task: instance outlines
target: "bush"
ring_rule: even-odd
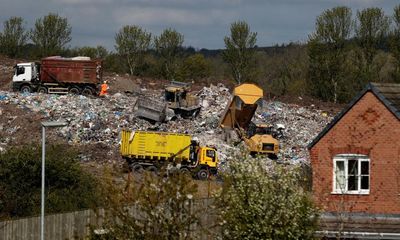
[[[82,169],[82,168],[77,160],[78,152],[70,148],[70,146],[57,145],[46,147],[45,186],[45,203],[46,213],[52,213],[77,210],[91,207],[99,203],[98,187],[97,180],[89,173]],[[22,217],[40,214],[41,190],[41,146],[30,145],[32,146],[13,147],[0,155],[0,219],[15,217]]]
[[[108,207],[105,224],[102,227],[107,230],[107,234],[101,235],[97,235],[93,232],[90,239],[100,239],[104,240],[113,239],[157,239],[161,240],[186,239],[196,239],[196,233],[192,234],[194,225],[201,227],[200,217],[206,214],[205,209],[197,208],[193,208],[194,201],[192,200],[197,191],[197,186],[188,174],[176,173],[163,178],[166,174],[163,170],[157,177],[154,173],[147,172],[132,182],[128,180],[125,187],[117,185],[113,182],[106,184],[105,193],[106,204]],[[204,231],[204,229],[198,229]]]
[[[229,174],[224,174],[224,184],[222,192],[217,197],[217,205],[220,210],[220,219],[223,239],[312,239],[317,221],[317,212],[307,192],[303,191],[301,187],[300,174],[299,169],[285,166],[278,165],[274,162],[266,161],[259,159],[245,159],[243,160],[230,162],[229,167]]]

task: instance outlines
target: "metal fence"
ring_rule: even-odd
[[[98,209],[97,212],[90,210],[86,210],[66,213],[47,215],[45,217],[45,239],[55,240],[76,239],[83,239],[88,236],[91,230],[89,226],[101,228],[106,215],[104,209]],[[35,240],[40,239],[40,216],[0,222],[0,240]],[[190,206],[193,208],[193,211],[205,211],[201,218],[201,224],[209,226],[215,225],[215,216],[210,210],[212,207],[212,199],[202,199],[194,201]],[[193,226],[193,233],[200,239],[213,239],[213,234],[208,231],[201,231],[197,226]],[[135,215],[135,207],[129,210]]]

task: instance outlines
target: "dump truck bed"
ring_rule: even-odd
[[[138,159],[167,160],[171,159],[171,158],[179,160],[189,160],[191,140],[191,136],[186,134],[160,132],[144,131],[140,131],[122,130],[120,152],[123,157]]]
[[[220,120],[220,124],[221,128],[226,129],[224,128],[233,129],[239,127],[246,130],[250,123],[260,101],[263,97],[263,92],[260,88],[253,84],[243,84],[235,88],[232,99],[227,105],[223,115]]]
[[[102,60],[88,60],[85,58],[72,58],[52,57],[42,58],[40,69],[40,80],[44,83],[66,83],[89,84],[98,84],[101,82],[102,74]]]

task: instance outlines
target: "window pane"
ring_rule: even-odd
[[[361,174],[364,175],[369,175],[369,162],[365,161],[362,161],[361,164]]]
[[[366,190],[370,189],[369,188],[369,176],[362,176],[361,179],[361,189]]]
[[[348,160],[348,174],[351,175],[357,175],[358,173],[358,161],[353,159],[349,159],[351,160]]]
[[[206,152],[206,156],[212,158],[214,158],[215,154],[213,153],[216,153],[212,150],[207,150]]]
[[[18,67],[17,70],[17,75],[24,74],[25,70],[25,68],[23,67]]]
[[[336,168],[335,172],[336,178],[336,184],[335,188],[336,190],[345,191],[345,168],[344,161],[337,161],[336,164]]]
[[[354,176],[349,176],[348,179],[348,190],[350,191],[354,190],[358,190],[358,177]]]

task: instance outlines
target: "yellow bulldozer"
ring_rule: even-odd
[[[253,123],[252,119],[258,106],[262,104],[263,96],[263,90],[255,84],[244,83],[236,87],[233,92],[233,96],[220,120],[220,127],[224,130],[226,135],[230,135],[232,131],[236,131],[240,137],[248,147],[250,152],[252,155],[261,154],[266,154],[271,158],[276,159],[279,151],[279,141],[272,136],[272,126],[262,123]]]
[[[181,115],[183,118],[196,117],[200,111],[201,107],[199,103],[199,99],[197,96],[193,95],[189,92],[190,90],[190,84],[182,82],[175,81],[171,81],[169,85],[165,89],[165,100],[169,108],[174,110],[175,114]]]
[[[136,104],[134,104],[138,106],[137,112],[137,116],[156,122],[162,122],[167,121],[174,116],[178,115],[184,118],[192,118],[196,117],[199,113],[201,109],[199,98],[197,96],[190,93],[190,84],[176,81],[172,81],[165,89],[163,101],[159,101],[142,96],[138,98]]]

